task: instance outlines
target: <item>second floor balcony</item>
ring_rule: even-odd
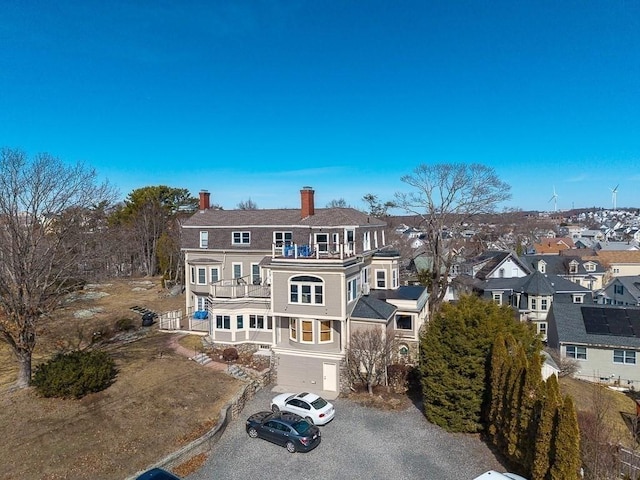
[[[301,244],[297,244],[293,243],[281,245],[272,244],[272,258],[277,259],[339,259],[341,260],[356,256],[355,242],[337,243],[325,242],[327,243]]]
[[[229,299],[250,297],[253,298],[269,298],[271,294],[271,289],[270,285],[266,285],[262,279],[255,279],[250,276],[246,276],[228,280],[219,280],[209,285],[209,292],[211,296],[218,298],[231,298]]]

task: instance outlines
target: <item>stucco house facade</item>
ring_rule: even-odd
[[[343,367],[351,330],[355,325],[374,327],[383,324],[385,332],[401,339],[398,355],[408,362],[414,361],[419,330],[426,319],[428,293],[424,287],[410,289],[399,285],[400,254],[388,247],[383,221],[351,208],[314,208],[314,191],[310,186],[300,190],[300,209],[221,210],[209,208],[209,193],[200,191],[200,209],[182,225],[182,250],[185,254],[187,330],[205,333],[214,344],[236,346],[271,354],[278,384],[290,389],[335,392],[348,388]]]

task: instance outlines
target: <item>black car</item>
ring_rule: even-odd
[[[167,471],[160,468],[154,468],[149,470],[138,476],[136,480],[181,480],[180,478]]]
[[[280,445],[285,446],[289,452],[306,452],[314,448],[320,443],[321,439],[319,428],[311,424],[298,415],[289,413],[275,413],[268,411],[264,411],[253,414],[246,420],[246,431],[251,438],[255,438],[259,437]]]

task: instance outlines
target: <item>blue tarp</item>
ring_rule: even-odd
[[[200,311],[195,311],[193,317],[195,319],[207,319],[208,317],[208,312],[199,310]]]

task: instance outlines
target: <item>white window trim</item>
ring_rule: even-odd
[[[261,283],[262,278],[262,274],[259,263],[251,263],[251,282],[253,285],[256,279]],[[254,278],[256,274],[254,271],[255,267],[257,267],[257,278]]]
[[[299,331],[299,343],[308,344],[314,344],[315,342],[315,321],[307,319],[300,319],[299,326],[300,330]],[[311,341],[307,341],[303,340],[304,335],[303,334],[303,330],[302,325],[305,323],[310,323],[311,325]]]
[[[612,353],[613,357],[613,363],[617,365],[636,365],[637,361],[637,355],[636,351],[627,349],[614,349]],[[616,361],[616,352],[622,352],[622,361]],[[633,352],[633,357],[629,355],[629,359],[633,358],[633,361],[633,362],[628,361],[627,354],[631,354]]]
[[[231,239],[232,245],[250,245],[251,243],[251,232],[249,231],[233,231],[231,235],[232,237]],[[240,238],[240,242],[236,242],[236,234],[239,234]],[[245,235],[246,234],[248,235],[248,239],[246,242],[244,241]]]
[[[200,231],[199,234],[199,244],[200,248],[208,248],[208,231]]]
[[[565,357],[570,358],[578,360],[587,360],[588,358],[588,352],[586,346],[576,345],[570,344],[572,345],[565,345]],[[584,358],[580,358],[579,356],[578,349],[584,349]],[[575,355],[569,355],[569,347],[571,347],[575,348]]]
[[[232,262],[231,267],[232,265],[232,271],[233,279],[242,278],[243,276],[243,266],[242,262]],[[239,266],[239,272],[240,274],[236,276],[236,266]]]
[[[293,242],[293,235],[292,231],[273,231],[273,244],[279,247],[286,245],[291,245]],[[281,238],[277,238],[279,235]]]
[[[197,267],[197,278],[196,276],[197,285],[207,285],[207,272],[205,267]],[[201,274],[202,272],[202,276],[201,278]],[[203,281],[200,280],[203,279]]]
[[[288,303],[298,305],[318,305],[320,306],[325,305],[325,281],[319,277],[312,276],[310,277],[316,278],[321,281],[316,282],[310,281],[303,281],[293,280],[301,275],[297,275],[290,278],[288,284]],[[302,291],[302,286],[310,286],[310,302],[303,302],[302,300],[303,296]],[[317,285],[321,288],[322,302],[320,303],[316,303],[316,289]],[[294,302],[291,298],[292,294],[292,286],[297,286],[297,295],[298,299]]]
[[[357,277],[353,277],[347,280],[347,302],[350,302],[357,299],[358,295],[358,279]]]
[[[376,269],[374,273],[375,277],[375,283],[376,289],[386,289],[387,287],[387,270],[385,269]],[[378,281],[378,272],[383,272],[383,276],[384,286],[379,286]]]
[[[194,266],[191,266],[190,269],[190,282],[191,284],[195,284],[196,282],[196,270]]]
[[[210,267],[209,278],[210,283],[212,284],[220,280],[220,268],[218,267]],[[217,272],[217,280],[214,280],[213,271]]]
[[[317,321],[318,327],[318,344],[326,344],[333,343],[333,322],[330,320]],[[329,340],[322,340],[322,322],[324,321],[330,323],[329,324]]]

